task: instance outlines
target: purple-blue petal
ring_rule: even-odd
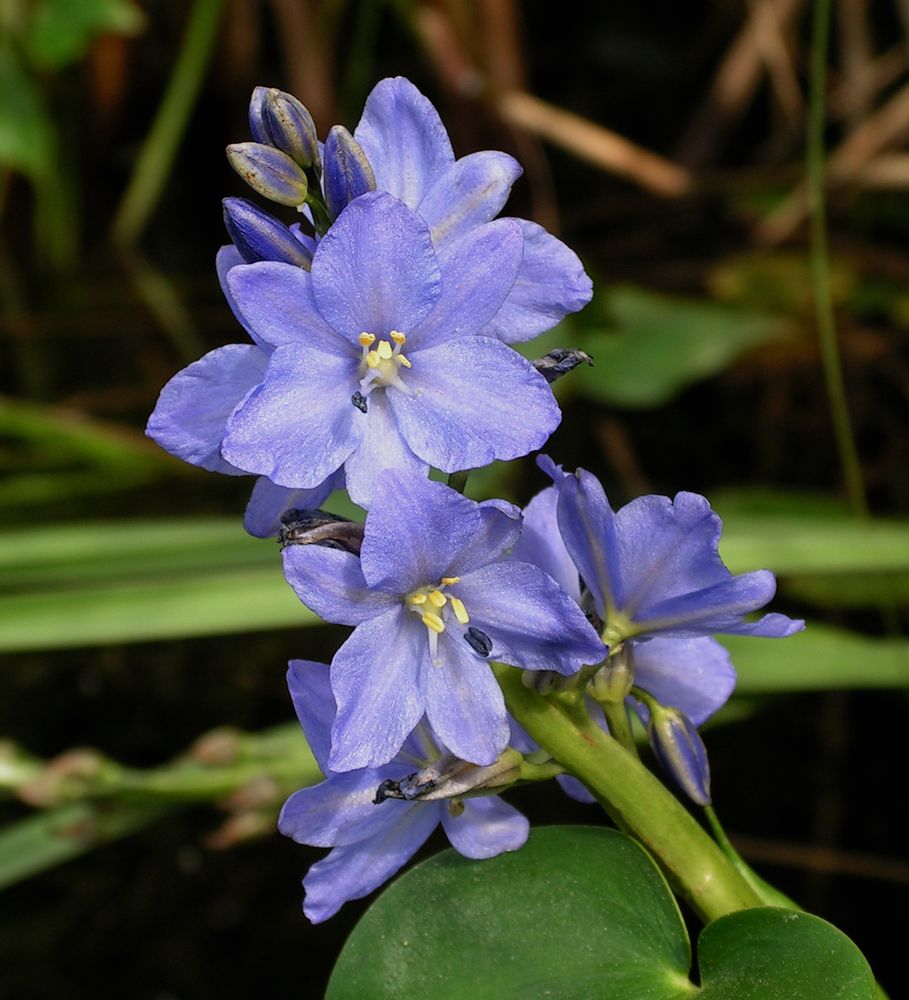
[[[478,657],[464,639],[461,631],[452,624],[438,637],[438,661],[433,663],[426,653],[420,674],[421,691],[430,724],[444,746],[459,758],[480,765],[491,765],[508,744],[510,733],[503,696],[487,661]]]
[[[422,660],[426,657],[426,627],[399,606],[361,623],[337,652],[332,662],[332,687],[339,709],[332,731],[332,749],[330,764],[332,771],[347,771],[363,767],[377,767],[387,763],[397,754],[407,737],[421,719],[424,709],[418,678]]]
[[[242,474],[248,470],[222,456],[222,446],[228,420],[236,409],[265,377],[269,356],[258,347],[251,345],[229,345],[210,352],[174,376],[163,388],[146,428],[146,433],[164,449],[191,464],[213,471],[234,475]]]
[[[412,208],[416,208],[431,185],[454,161],[450,140],[436,110],[427,98],[409,81],[401,77],[381,80],[367,98],[362,116],[354,134],[373,168],[378,189],[387,191]]]
[[[492,151],[480,151],[458,159],[433,183],[416,209],[430,227],[434,245],[438,248],[493,219],[498,215],[508,198],[512,185],[522,173],[522,169],[515,159],[504,152]]]
[[[557,776],[556,780],[565,794],[576,801],[586,804],[591,804],[596,802],[596,798],[581,781],[572,775],[565,774]]]
[[[455,817],[446,809],[442,815],[442,824],[451,845],[463,856],[479,860],[493,857],[501,853],[520,849],[526,841],[529,831],[529,821],[513,807],[496,796],[469,799],[464,802],[464,811]]]
[[[607,655],[605,647],[575,601],[559,587],[551,577],[537,567],[526,563],[507,561],[492,564],[465,575],[450,591],[463,601],[473,623],[490,637],[493,643],[492,658],[526,669],[549,669],[566,675],[576,672],[581,666],[600,662]]]
[[[353,418],[359,414],[349,399],[356,386],[356,360],[324,352],[315,347],[300,343],[279,347],[272,355],[263,384],[253,391],[230,419],[222,448],[223,457],[239,468],[269,477],[276,484],[292,488],[315,488],[339,468],[359,444],[364,426]]]
[[[312,752],[321,770],[325,773],[330,749],[330,729],[336,714],[336,707],[330,684],[330,670],[327,664],[304,660],[292,660],[289,664],[287,674],[287,684],[297,716]]]
[[[538,493],[524,509],[524,521],[520,539],[514,549],[513,555],[516,560],[530,563],[547,572],[575,601],[580,602],[580,592],[578,572],[561,537],[558,525],[557,513],[559,494],[557,487],[551,486]]]
[[[264,538],[276,535],[281,527],[281,518],[288,510],[296,508],[309,509],[318,508],[334,490],[344,488],[344,474],[339,472],[330,476],[322,483],[310,489],[294,489],[278,486],[262,475],[257,479],[244,514],[244,528],[252,536]]]
[[[282,554],[285,577],[301,601],[325,620],[336,624],[355,625],[385,613],[397,602],[397,598],[381,590],[369,587],[364,579],[359,558],[350,552],[319,545],[287,545]]]
[[[333,849],[328,856],[312,866],[303,881],[306,894],[303,908],[306,915],[313,923],[319,923],[333,916],[345,902],[368,895],[398,871],[423,844],[438,824],[441,807],[437,804],[405,803],[406,808],[398,811],[399,819],[380,834],[359,843]]]
[[[270,354],[271,347],[258,339],[245,320],[230,292],[227,280],[228,273],[235,267],[244,265],[245,262],[237,249],[231,244],[220,248],[216,256],[216,270],[221,289],[229,306],[235,317],[254,341]]]
[[[576,254],[563,243],[536,223],[519,219],[524,237],[524,248],[522,265],[510,292],[500,310],[483,331],[484,335],[494,336],[506,343],[512,343],[529,340],[552,328],[568,314],[582,309],[592,298],[592,284]]]
[[[418,587],[438,583],[442,577],[452,575],[451,568],[462,550],[470,545],[471,537],[482,529],[482,519],[478,504],[443,484],[417,476],[390,471],[380,475],[365,524],[365,535],[361,551],[361,563],[364,576],[370,586],[393,590],[402,595]]]
[[[395,392],[390,398],[402,435],[413,452],[431,465],[448,472],[488,465],[495,459],[506,461],[525,455],[542,446],[558,425],[562,415],[545,379],[527,361],[501,343],[490,338],[472,337],[455,339],[409,355],[414,367],[406,373],[409,393]]]
[[[520,508],[506,501],[495,499],[483,501],[479,504],[480,527],[464,540],[464,544],[450,564],[449,568],[451,575],[460,575],[504,557],[509,550],[513,549],[521,536],[522,528],[522,517]]]
[[[362,196],[348,205],[319,244],[314,255],[311,273],[315,301],[321,314],[332,327],[354,343],[361,332],[370,332],[381,338],[393,330],[408,333],[429,315],[441,294],[441,276],[426,224],[400,201],[384,192],[373,192]]]
[[[420,326],[408,332],[407,353],[425,348],[457,336],[478,334],[501,307],[513,284],[521,264],[523,247],[521,231],[515,220],[502,220],[477,227],[460,238],[449,243],[438,255],[442,276],[441,294],[432,311]]]

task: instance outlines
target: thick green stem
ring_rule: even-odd
[[[618,826],[636,838],[654,855],[673,884],[705,922],[739,910],[763,904],[761,899],[687,810],[644,766],[598,726],[568,706],[529,690],[522,684],[519,670],[497,664],[494,668],[512,714],[538,744],[589,788]]]

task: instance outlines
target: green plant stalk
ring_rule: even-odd
[[[623,748],[634,756],[638,756],[637,746],[631,726],[627,708],[624,701],[618,702],[599,701],[600,706],[603,710],[610,732]]]
[[[196,0],[191,11],[179,55],[162,102],[141,150],[128,186],[117,211],[111,230],[111,239],[119,246],[131,246],[136,242],[147,224],[170,173],[176,153],[198,95],[214,44],[225,0]]]
[[[494,668],[511,713],[541,747],[587,786],[619,827],[640,841],[657,859],[670,881],[706,923],[742,909],[764,905],[760,897],[683,805],[634,757],[588,717],[581,701],[546,698],[524,687],[518,670],[497,663]]]
[[[824,127],[826,76],[831,14],[831,0],[815,0],[813,10],[810,83],[807,134],[807,173],[812,295],[814,300],[823,370],[839,457],[851,505],[857,516],[867,518],[868,506],[846,395],[841,359],[837,340],[830,282],[830,270],[826,220]]]

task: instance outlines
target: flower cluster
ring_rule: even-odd
[[[529,824],[496,791],[534,775],[530,741],[510,716],[492,664],[516,666],[540,691],[551,677],[601,701],[629,702],[649,725],[657,755],[695,799],[703,802],[706,761],[696,728],[730,696],[735,676],[715,632],[784,637],[802,626],[778,614],[746,622],[773,595],[773,576],[765,571],[733,577],[716,554],[720,522],[702,496],[644,497],[614,513],[598,481],[581,469],[575,476],[542,459],[554,482],[523,511],[499,499],[477,503],[428,475],[433,468],[449,475],[540,449],[561,420],[549,383],[589,357],[564,347],[531,364],[508,345],[541,334],[590,299],[591,284],[574,253],[534,222],[498,217],[521,168],[506,153],[486,151],[456,159],[435,108],[407,81],[399,78],[378,83],[353,134],[335,125],[321,144],[308,110],[289,94],[257,87],[250,106],[251,140],[228,147],[230,163],[260,196],[300,213],[292,225],[245,199],[226,198],[223,213],[232,242],[218,254],[218,270],[227,300],[251,341],[214,349],[165,385],[148,425],[149,436],[182,459],[212,471],[258,476],[244,521],[251,534],[281,536],[285,577],[300,599],[327,621],[353,627],[329,665],[293,660],[288,677],[294,706],[326,780],[291,796],[280,815],[279,829],[301,843],[332,849],[307,875],[305,911],[313,922],[329,918],[345,901],[366,895],[396,872],[441,823],[453,847],[469,858],[485,858],[523,845]],[[317,510],[333,490],[344,489],[367,513],[361,526]],[[559,776],[573,795],[589,794],[571,775]]]

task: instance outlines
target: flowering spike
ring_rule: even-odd
[[[696,803],[703,806],[710,805],[710,776],[706,750],[697,729],[688,717],[677,709],[664,707],[649,700],[650,718],[647,731],[654,752],[661,766],[670,774],[681,789]]]
[[[343,126],[336,125],[330,130],[325,143],[324,156],[324,183],[326,203],[330,217],[334,220],[350,202],[361,195],[376,189],[376,183],[372,168],[358,143]]]
[[[293,264],[310,271],[312,257],[305,247],[293,234],[290,229],[245,199],[237,198],[227,198],[222,201],[225,227],[238,251],[247,264],[265,260]]]
[[[262,118],[272,145],[284,152],[300,166],[305,169],[314,166],[318,169],[320,162],[316,126],[307,108],[296,98],[285,92],[272,88],[267,91],[262,107]]]
[[[257,192],[268,199],[300,210],[305,201],[309,184],[302,169],[285,153],[268,145],[254,142],[231,144],[226,149],[228,160],[236,172]]]

